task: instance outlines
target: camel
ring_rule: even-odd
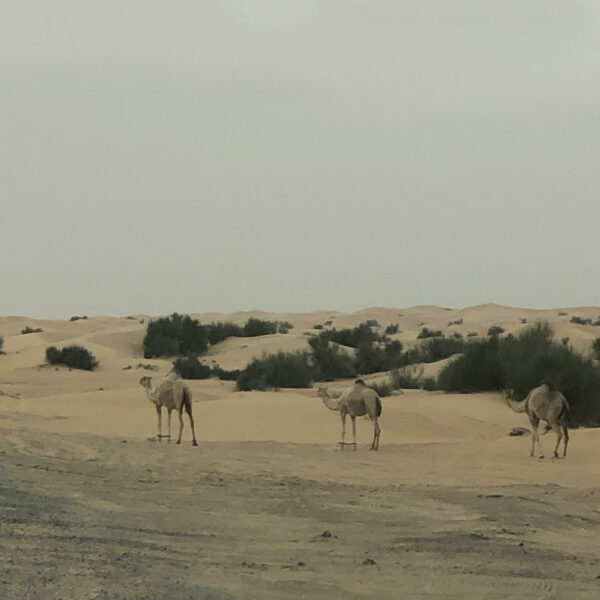
[[[149,400],[155,405],[158,417],[158,432],[157,437],[160,442],[163,438],[171,439],[171,412],[176,408],[179,418],[179,432],[176,444],[180,444],[183,430],[183,417],[182,415],[184,407],[188,415],[191,425],[193,440],[193,447],[198,445],[195,434],[194,425],[194,420],[192,414],[192,401],[191,390],[175,371],[171,371],[160,383],[157,388],[152,389],[152,377],[146,376],[142,377],[139,382],[145,390]],[[167,409],[168,419],[168,434],[162,435],[162,409],[163,405]]]
[[[342,438],[340,444],[342,451],[345,445],[352,445],[356,451],[356,417],[366,415],[374,424],[374,436],[370,450],[378,450],[381,430],[378,423],[378,419],[383,411],[381,401],[377,393],[366,385],[362,379],[356,379],[354,386],[339,393],[329,392],[328,387],[318,386],[318,393],[327,408],[340,412],[342,424]],[[345,444],[345,424],[347,415],[351,416],[352,424],[353,442]]]
[[[567,424],[569,405],[564,395],[551,383],[544,381],[539,386],[532,389],[523,401],[517,402],[512,399],[512,392],[505,392],[505,399],[510,408],[517,412],[526,412],[533,428],[531,449],[530,456],[534,456],[536,440],[540,453],[540,458],[544,457],[541,447],[539,433],[540,421],[546,421],[548,425],[547,429],[551,429],[558,435],[553,457],[558,458],[558,450],[559,444],[564,435],[564,446],[563,457],[566,456],[569,437]]]

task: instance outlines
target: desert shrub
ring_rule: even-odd
[[[254,358],[240,374],[237,380],[237,386],[240,391],[275,389],[283,387],[297,388],[310,387],[312,380],[312,372],[306,352],[297,352],[291,353],[279,352],[275,354],[264,355],[260,358]]]
[[[231,381],[236,381],[240,374],[240,369],[230,370],[226,370],[217,365],[212,368],[212,372],[214,376],[222,380]]]
[[[562,311],[560,311],[556,314],[559,316],[567,316],[568,314],[569,313]]]
[[[600,361],[600,338],[596,338],[592,344],[592,349],[596,358]],[[0,342],[0,346],[1,348],[1,344]]]
[[[462,355],[443,369],[438,378],[439,387],[444,390],[461,392],[514,389],[516,397],[523,398],[529,390],[544,380],[552,381],[565,395],[571,406],[572,418],[577,422],[600,421],[600,368],[590,360],[577,353],[571,348],[553,341],[553,331],[547,323],[539,323],[525,330],[517,337],[500,338],[496,336],[470,344]]]
[[[230,337],[242,337],[244,333],[242,327],[230,322],[214,322],[207,326],[208,340],[212,346]]]
[[[87,315],[83,315],[85,316],[72,316],[70,319],[70,321],[85,320],[87,320]]]
[[[325,333],[312,337],[308,342],[311,349],[310,354],[310,363],[312,367],[314,381],[330,381],[337,378],[347,378],[356,376],[356,370],[354,366],[352,357],[348,355],[335,344],[331,344]]]
[[[488,329],[487,334],[489,336],[496,336],[501,334],[505,332],[504,328],[498,325],[493,325]]]
[[[479,333],[471,331],[467,333],[467,337],[477,337]]]
[[[589,318],[584,318],[577,316],[572,316],[570,320],[571,323],[583,325],[591,325],[593,321]]]
[[[33,328],[29,326],[26,326],[25,328],[21,330],[21,334],[26,334],[42,332],[44,330],[41,328]]]
[[[371,343],[379,340],[380,338],[378,334],[366,323],[360,323],[357,327],[350,329],[344,329],[338,330],[334,329],[330,330],[325,333],[329,340],[341,345],[357,348],[362,343]]]
[[[288,332],[289,330],[293,329],[293,325],[290,322],[286,321],[279,321],[278,324],[278,332],[284,334]]]
[[[323,330],[324,328],[323,324],[317,324],[312,327],[316,330]]]
[[[0,338],[0,354],[4,354],[3,348],[4,340],[4,339],[1,335]]]
[[[406,351],[403,356],[403,360],[400,366],[418,363],[429,363],[438,361],[449,357],[455,354],[462,352],[467,344],[461,337],[453,337],[449,338],[439,337],[429,339]]]
[[[173,365],[181,377],[185,379],[208,379],[213,375],[211,367],[200,362],[196,356],[191,355],[187,357],[181,357],[174,361]]]
[[[60,350],[54,346],[51,346],[46,349],[45,355],[47,360],[49,364],[60,364],[62,361],[62,354]]]
[[[417,336],[417,339],[422,339],[436,337],[442,337],[443,335],[442,331],[440,330],[431,330],[427,327],[423,327]]]
[[[401,342],[397,341],[392,341],[384,343],[373,343],[363,342],[357,348],[355,354],[355,368],[358,373],[366,374],[391,370],[397,368],[405,363],[405,359]]]
[[[448,324],[447,326],[449,327],[453,325],[459,325],[463,324],[463,318],[461,318],[456,320],[448,322]]]
[[[53,346],[46,348],[46,359],[51,364],[62,364],[69,367],[85,370],[94,370],[99,364],[93,354],[83,347],[78,345],[65,346],[61,351]]]
[[[325,326],[331,326],[333,322],[332,320],[326,320],[324,323]]]
[[[366,325],[367,325],[370,327],[381,327],[376,319],[369,319],[366,321]]]
[[[393,389],[417,389],[421,387],[421,382],[423,370],[422,368],[417,368],[413,366],[394,370],[390,374],[390,384]]]
[[[256,318],[250,318],[243,327],[243,335],[246,337],[255,337],[265,335],[273,334],[277,332],[277,322],[258,319]]]
[[[194,355],[202,354],[208,348],[208,328],[203,326],[195,319],[175,313],[169,317],[165,317],[154,320],[148,324],[143,343],[144,347],[144,358],[151,358],[163,356]]]
[[[380,383],[369,383],[369,387],[377,393],[380,398],[390,396],[393,390],[389,383],[385,382]]]
[[[421,383],[421,387],[423,390],[430,391],[435,391],[439,389],[437,381],[438,380],[434,377],[430,376],[423,379]]]
[[[396,322],[395,324],[391,324],[386,327],[385,332],[386,335],[390,335],[397,334],[399,331],[399,326]]]

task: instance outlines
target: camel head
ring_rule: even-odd
[[[318,395],[322,398],[327,398],[329,397],[328,390],[326,386],[319,386],[317,387]]]
[[[139,380],[139,384],[143,387],[148,390],[152,390],[152,377],[148,376],[144,376]]]

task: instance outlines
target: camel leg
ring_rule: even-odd
[[[345,434],[346,414],[347,413],[341,413],[342,430],[341,441],[341,450],[344,450]]]
[[[171,417],[172,409],[168,409],[168,438],[169,444],[171,441]]]
[[[376,418],[374,420],[374,434],[373,441],[371,449],[376,451],[377,449],[378,451],[379,439],[381,430],[378,424],[378,422]]]
[[[179,444],[181,443],[181,440],[183,428],[183,419],[182,415],[183,411],[183,406],[179,407],[179,408],[177,412],[179,419],[179,431],[178,438],[176,443]]]
[[[157,404],[156,408],[158,420],[158,441],[160,442],[162,438],[162,407],[158,405]]]
[[[530,422],[532,426],[532,440],[530,456],[533,457],[535,454],[535,446],[536,440],[539,446],[538,428],[540,421],[535,415],[531,414],[529,417]]]
[[[567,447],[569,439],[568,429],[566,425],[564,427],[563,425],[564,441],[564,448],[563,457],[566,457],[567,449]]]
[[[541,422],[539,422],[537,427],[535,429],[535,437],[537,442],[539,455],[539,458],[544,458],[544,454],[542,449],[541,447],[540,430],[543,426]]]
[[[563,434],[559,427],[557,423],[552,423],[551,426],[552,430],[556,433],[557,437],[555,448],[553,454],[555,458],[558,458],[558,448],[561,440],[563,436]]]
[[[194,423],[194,419],[193,419],[191,407],[186,406],[186,411],[188,415],[189,418],[192,431],[193,441],[193,446],[198,446],[198,445],[195,434]]]
[[[353,445],[355,451],[356,449],[356,417],[353,415],[351,415],[352,427],[353,441]]]

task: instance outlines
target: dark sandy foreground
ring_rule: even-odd
[[[476,599],[527,598],[599,599],[600,595],[600,512],[596,490],[548,485],[513,485],[481,489],[428,485],[352,485],[288,476],[246,465],[260,465],[260,445],[239,443],[228,447],[239,466],[227,471],[212,468],[203,457],[220,455],[220,443],[200,445],[198,458],[169,465],[167,458],[183,448],[100,437],[1,430],[0,446],[0,598],[12,600],[223,599],[326,599],[471,598]],[[314,453],[314,445],[282,446],[282,460],[303,460],[303,453]]]

